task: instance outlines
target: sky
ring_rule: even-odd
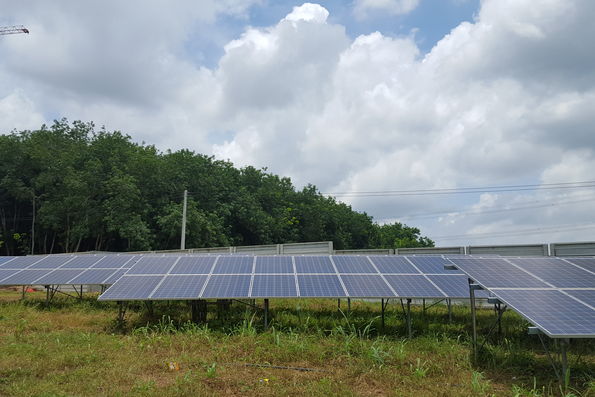
[[[85,2],[66,0],[49,2],[0,0],[0,26],[24,24],[31,34],[0,36],[0,133],[36,128],[60,118],[87,121],[132,135],[133,141],[156,145],[161,150],[186,148],[232,162],[239,167],[250,165],[290,178],[298,189],[310,183],[381,223],[400,222],[417,227],[440,246],[544,243],[595,240],[595,54],[593,50],[595,2],[589,0],[333,0],[307,3],[285,0],[150,0]]]

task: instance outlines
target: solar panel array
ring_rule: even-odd
[[[107,285],[111,284],[121,277],[141,257],[132,255],[51,255],[44,256],[0,257],[0,285],[65,285],[69,284],[80,285]]]
[[[453,264],[504,303],[516,311],[545,333],[551,337],[595,337],[595,258],[566,258],[541,257],[537,258],[492,258],[488,259],[468,258],[452,258]]]
[[[441,256],[427,257],[374,256],[238,256],[182,256],[156,257],[146,256],[139,259],[130,270],[101,296],[100,300],[155,300],[233,298],[262,298],[281,297],[290,298],[309,297],[332,298],[352,297],[363,298],[467,298],[469,294],[467,278],[462,272],[444,269],[445,264],[451,263]]]

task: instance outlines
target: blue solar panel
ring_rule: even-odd
[[[556,258],[512,258],[508,260],[513,263],[544,281],[556,287],[564,288],[591,287],[595,287],[595,274],[589,272],[583,269]]]
[[[350,297],[374,298],[391,297],[395,297],[396,295],[382,278],[380,275],[341,275],[341,278]]]
[[[292,258],[289,256],[264,256],[256,258],[256,263],[255,272],[260,274],[265,273],[294,273]]]
[[[181,257],[180,259],[171,270],[169,274],[209,274],[217,257],[199,256],[190,256],[188,257]]]
[[[72,284],[68,282],[83,272],[85,270],[77,269],[68,269],[64,270],[60,269],[56,269],[49,273],[34,281],[35,284],[47,285],[56,284]]]
[[[298,275],[299,292],[301,297],[344,297],[346,296],[339,279],[337,275]]]
[[[114,283],[124,275],[128,270],[129,269],[117,269],[116,271],[103,282],[103,284],[107,285],[112,284]],[[109,269],[112,270],[114,269]]]
[[[1,265],[5,264],[7,262],[12,260],[17,257],[10,256],[6,256],[4,257],[0,256],[0,268],[2,267]]]
[[[204,298],[225,298],[244,297],[248,297],[251,278],[251,275],[211,275],[201,297]]]
[[[565,292],[572,296],[593,307],[595,307],[595,286],[594,289],[578,290],[564,290],[564,293]]]
[[[0,269],[0,285],[3,279],[5,279],[19,271],[21,270],[17,269]]]
[[[295,259],[296,269],[297,273],[336,273],[336,272],[328,256],[296,256]]]
[[[217,262],[213,271],[213,274],[248,274],[252,273],[253,267],[254,257],[250,256],[220,256]]]
[[[370,256],[370,258],[374,263],[380,272],[380,273],[387,274],[395,273],[404,274],[419,274],[419,271],[414,268],[407,260],[405,257],[391,256]]]
[[[75,258],[67,263],[60,267],[61,269],[76,268],[89,268],[92,266],[104,257],[103,255],[99,256],[95,255],[78,255],[80,256],[75,256]]]
[[[144,256],[126,273],[130,275],[139,274],[167,274],[177,259],[176,257],[166,256],[154,257],[150,257]]]
[[[264,298],[273,297],[297,297],[296,282],[294,275],[266,275],[258,274],[254,276],[252,287],[251,297],[260,297]]]
[[[208,276],[206,275],[167,275],[151,296],[150,299],[196,299],[198,298]]]
[[[392,275],[385,275],[386,279],[400,297],[417,298],[432,298],[437,297],[442,298],[446,297],[435,286],[422,275],[402,275],[398,276]]]
[[[435,284],[450,298],[469,298],[470,295],[469,290],[468,276],[464,275],[460,275],[429,275],[428,278]],[[481,292],[476,290],[476,297],[478,292]]]
[[[29,270],[25,269],[17,273],[2,280],[0,284],[5,285],[31,285],[34,281],[52,271],[51,269],[43,269]]]
[[[557,290],[505,290],[497,289],[492,291],[497,297],[529,320],[547,334],[554,337],[593,337],[595,333],[595,310],[577,301]]]
[[[99,298],[99,300],[147,300],[155,288],[163,278],[163,276],[123,276],[114,284],[105,291]]]
[[[488,289],[495,288],[546,288],[550,286],[502,259],[481,259],[477,258],[467,259],[462,258],[458,259],[451,259],[456,266],[474,280]]]
[[[592,272],[595,272],[595,258],[565,258],[565,260],[566,260],[580,266],[581,267]]]
[[[422,273],[429,274],[465,274],[459,270],[449,270],[445,269],[445,265],[451,265],[452,263],[447,259],[437,256],[409,256],[408,258]]]
[[[90,285],[97,285],[108,284],[106,281],[117,271],[113,269],[87,269],[75,278],[71,280],[71,284]]]
[[[136,257],[131,255],[107,255],[102,259],[90,267],[95,268],[128,268],[132,266],[140,257]]]
[[[333,256],[333,261],[339,273],[363,273],[378,274],[378,272],[370,262],[367,257],[363,256],[342,256]]]
[[[24,269],[28,267],[34,263],[42,260],[46,256],[22,256],[20,257],[16,257],[12,260],[0,266],[0,268],[7,269]]]
[[[43,259],[31,265],[28,269],[55,269],[65,264],[75,258],[71,255],[57,255],[55,256],[47,256]]]

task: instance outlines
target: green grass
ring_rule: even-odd
[[[424,396],[536,396],[561,395],[559,385],[537,338],[526,334],[527,323],[509,311],[503,318],[503,338],[493,338],[480,352],[477,365],[470,361],[470,315],[468,306],[453,306],[453,323],[448,323],[445,305],[436,305],[423,314],[420,306],[412,306],[414,338],[407,339],[407,327],[399,304],[388,306],[385,328],[381,328],[379,303],[353,301],[351,313],[338,312],[336,300],[271,300],[271,323],[268,330],[263,330],[261,312],[236,303],[226,313],[209,306],[208,324],[198,325],[189,321],[189,309],[185,302],[155,302],[152,317],[141,304],[130,305],[123,325],[117,323],[117,306],[112,303],[101,303],[91,296],[81,301],[69,298],[55,299],[47,309],[41,293],[32,293],[21,303],[17,291],[0,291],[0,396],[162,396],[231,395]],[[592,340],[572,340],[569,361],[572,365],[569,392],[577,396],[595,396],[595,347]],[[479,335],[485,335],[494,320],[493,310],[481,309],[478,313]]]

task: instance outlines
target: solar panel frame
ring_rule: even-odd
[[[181,257],[179,261],[175,263],[169,272],[169,274],[194,274],[198,275],[205,274],[209,274],[215,263],[217,257],[209,256],[189,256],[187,257]]]
[[[297,277],[299,289],[300,297],[337,298],[348,297],[337,274],[332,275],[328,274],[298,274]]]
[[[396,293],[398,297],[415,298],[427,298],[431,299],[438,298],[446,298],[445,294],[422,274],[394,275],[387,274],[384,277]]]
[[[1,265],[0,264],[0,268],[5,269],[25,269],[41,260],[47,256],[43,256],[21,256],[13,258],[12,260]]]
[[[335,274],[337,273],[329,256],[297,256],[294,258],[295,262],[295,269],[298,274]]]
[[[370,259],[375,266],[378,271],[383,274],[421,274],[419,270],[408,261],[406,257],[400,256],[369,256]]]
[[[210,298],[244,298],[249,297],[249,292],[251,280],[251,275],[231,275],[211,274],[201,293],[200,297],[205,299]]]
[[[106,281],[116,273],[120,269],[95,269],[89,268],[84,271],[70,281],[71,284],[80,285],[107,285]]]
[[[595,274],[588,271],[580,267],[557,258],[511,258],[507,260],[520,268],[528,272],[538,279],[548,284],[557,288],[573,288],[590,287],[595,286]]]
[[[350,297],[361,298],[393,298],[398,296],[392,288],[382,276],[378,274],[341,274],[341,279],[347,291],[347,295]]]
[[[164,277],[163,275],[124,275],[119,279],[117,283],[112,284],[103,294],[99,296],[98,300],[109,300],[113,301],[128,300],[146,300],[146,297],[151,294]]]
[[[176,275],[166,275],[147,298],[151,300],[191,300],[198,299],[201,293],[203,287],[207,279],[207,275]]]
[[[332,261],[336,269],[339,274],[378,274],[378,270],[372,263],[367,256],[340,255],[338,256],[333,256]]]
[[[561,291],[568,294],[586,304],[590,306],[595,308],[595,287],[590,289],[562,289]]]
[[[250,292],[250,297],[255,298],[270,298],[274,297],[285,298],[297,298],[298,296],[296,281],[296,276],[293,274],[254,274]]]
[[[77,255],[70,261],[59,267],[61,269],[76,268],[81,269],[85,269],[90,268],[105,257],[105,255]]]
[[[4,279],[0,283],[2,285],[33,285],[34,281],[47,274],[53,270],[51,269],[23,269],[10,276]]]
[[[43,276],[33,281],[32,284],[49,285],[60,285],[71,284],[70,280],[80,275],[85,269],[55,269]]]
[[[293,258],[290,256],[261,256],[256,258],[254,273],[257,274],[294,274],[295,271],[293,262]]]

